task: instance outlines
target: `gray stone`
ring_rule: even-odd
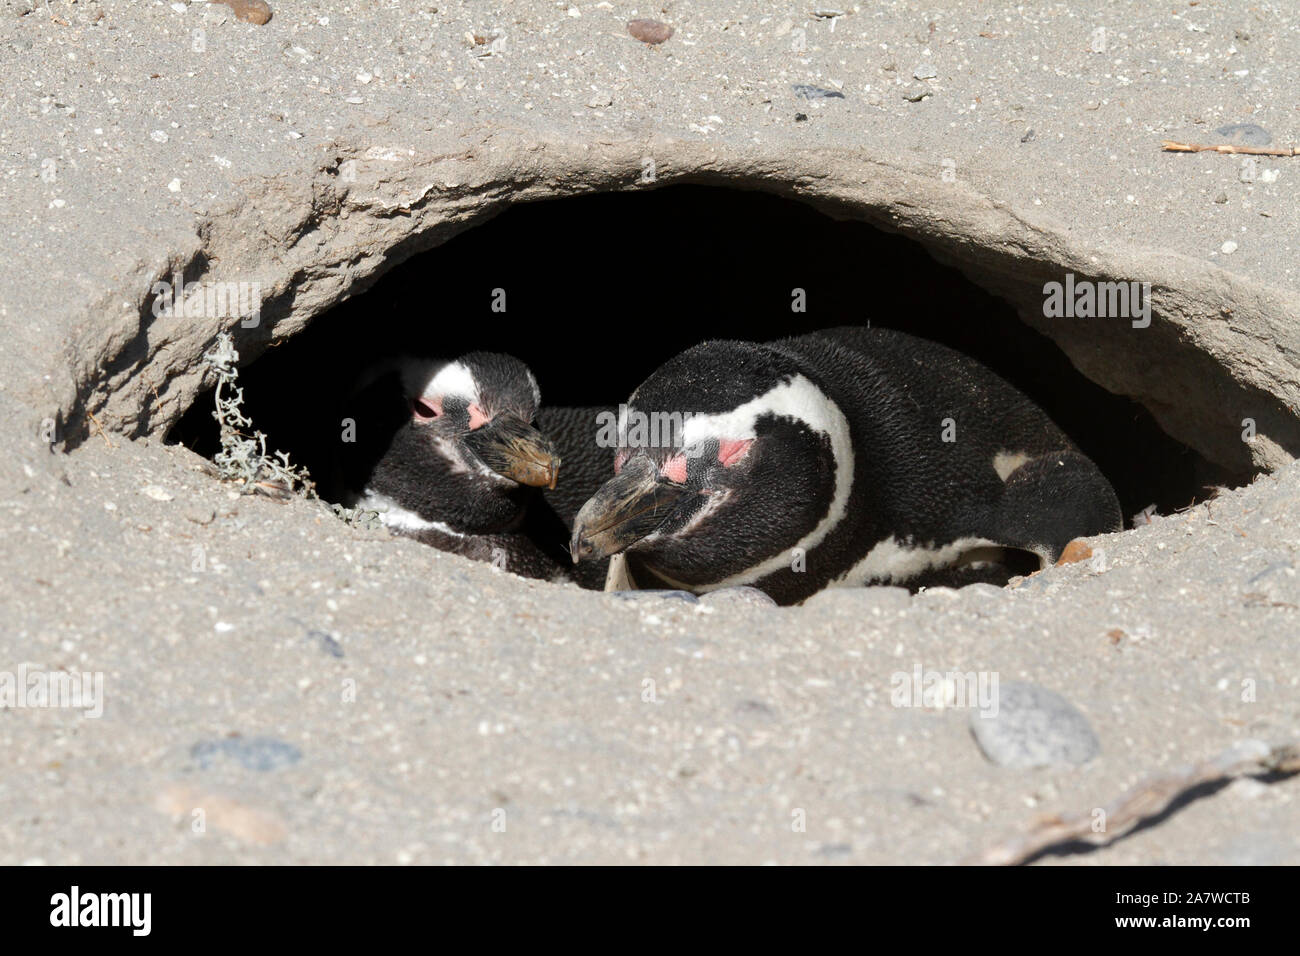
[[[1249,123],[1227,125],[1219,128],[1215,131],[1233,144],[1252,146],[1268,146],[1272,141],[1271,134],[1261,126]]]
[[[191,756],[204,771],[210,769],[219,758],[228,758],[246,769],[263,772],[279,769],[297,763],[302,757],[301,751],[295,746],[271,737],[230,737],[217,740],[202,741],[193,745],[190,752]]]
[[[307,631],[307,639],[315,643],[327,654],[336,658],[344,658],[344,653],[342,646],[336,638],[328,632],[317,629]]]
[[[805,84],[796,84],[791,87],[797,97],[807,100],[815,100],[835,98],[844,99],[844,94],[838,91]]]
[[[693,593],[678,589],[644,589],[642,590],[621,590],[609,592],[610,596],[625,601],[640,601],[645,600],[652,601],[664,599],[677,600],[693,604],[700,599]]]
[[[1035,684],[1012,681],[998,685],[996,716],[984,716],[977,709],[971,712],[970,727],[984,755],[994,763],[1011,768],[1030,768],[1081,765],[1096,756],[1100,749],[1099,741],[1087,719],[1061,695]]]

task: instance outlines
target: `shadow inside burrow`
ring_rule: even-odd
[[[983,362],[1041,406],[1110,479],[1127,517],[1153,504],[1163,514],[1202,499],[1214,484],[1242,484],[1249,476],[1231,476],[1164,432],[1139,403],[1101,388],[1081,374],[1050,339],[1021,322],[1010,305],[930,256],[920,243],[858,221],[837,219],[800,202],[763,193],[707,186],[680,185],[647,192],[603,194],[522,204],[396,266],[366,291],[317,316],[305,330],[241,368],[246,413],[277,448],[318,477],[327,474],[340,431],[328,412],[361,371],[383,357],[403,353],[450,358],[474,349],[509,352],[533,368],[546,405],[616,405],[667,358],[709,337],[766,340],[840,325],[863,324],[898,329],[946,344]],[[211,392],[201,395],[167,436],[206,456],[215,453],[218,435]],[[792,312],[795,290],[804,290],[806,312]],[[506,312],[492,309],[503,289]],[[321,487],[323,497],[337,498],[337,489]]]

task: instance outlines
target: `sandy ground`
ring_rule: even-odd
[[[1047,210],[1100,249],[1120,235],[1295,291],[1299,212],[1287,159],[1260,163],[1281,178],[1241,182],[1235,157],[1181,156],[1173,168],[1150,145],[1160,138],[1202,138],[1219,123],[1251,121],[1293,141],[1295,87],[1275,88],[1300,47],[1293,15],[1228,5],[1055,4],[1029,15],[1008,4],[960,5],[937,19],[914,3],[882,4],[831,19],[750,2],[664,5],[678,33],[652,50],[625,35],[631,4],[505,3],[485,13],[386,3],[276,3],[274,20],[258,28],[202,4],[58,2],[4,4],[0,47],[5,255],[0,258],[0,441],[0,671],[102,674],[102,716],[71,707],[0,706],[0,863],[507,862],[953,863],[1060,814],[1091,814],[1146,778],[1213,757],[1234,743],[1300,741],[1300,465],[1186,511],[1092,543],[1094,558],[1041,573],[1016,589],[906,594],[888,589],[834,592],[789,610],[724,600],[624,599],[527,581],[339,521],[316,503],[241,496],[210,478],[189,451],[115,433],[121,416],[66,455],[41,432],[75,382],[93,335],[122,336],[122,298],[196,243],[199,221],[261,178],[321,168],[335,143],[378,128],[386,141],[454,136],[459,123],[600,141],[630,133],[689,141],[850,146],[937,174],[948,157],[979,192]],[[1203,789],[1155,824],[1086,852],[1047,855],[1044,863],[1300,863],[1300,781],[1267,777]],[[1028,682],[1061,694],[1094,731],[1099,753],[1083,765],[1019,769],[990,762],[972,736],[970,710],[948,700],[895,707],[895,677],[918,668]],[[295,213],[285,191],[263,215],[267,249]],[[844,91],[844,99],[800,100],[794,83]],[[1099,27],[1112,46],[1090,51]]]

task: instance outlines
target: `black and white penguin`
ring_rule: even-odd
[[[337,462],[344,504],[379,513],[380,520],[393,531],[442,549],[492,563],[525,577],[569,578],[557,553],[547,554],[521,528],[538,488],[555,488],[561,461],[552,442],[533,425],[541,399],[536,380],[525,364],[508,355],[475,351],[452,361],[401,357],[369,370],[344,402],[341,413],[343,433]]]
[[[895,331],[853,327],[822,331],[769,344],[717,340],[695,346],[666,363],[637,389],[619,415],[613,477],[580,509],[570,544],[575,563],[625,553],[627,568],[638,587],[679,588],[699,593],[736,585],[754,585],[785,605],[798,602],[826,587],[892,583],[915,587],[960,567],[985,568],[1010,549],[1029,553],[1039,564],[1054,561],[1071,539],[1121,529],[1122,519],[1116,496],[1103,475],[1035,405],[990,370],[946,347]]]

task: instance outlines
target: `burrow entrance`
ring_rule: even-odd
[[[858,221],[836,219],[800,202],[756,192],[680,184],[652,192],[604,194],[516,205],[485,223],[392,269],[370,289],[316,317],[306,330],[241,369],[246,412],[277,448],[321,476],[339,436],[330,401],[373,361],[398,353],[448,357],[477,349],[509,352],[532,367],[547,405],[619,404],[662,361],[705,338],[729,337],[761,341],[837,325],[866,324],[899,329],[947,344],[985,363],[1039,404],[1111,480],[1128,517],[1153,504],[1164,514],[1205,498],[1213,485],[1242,485],[1251,475],[1230,473],[1166,434],[1139,403],[1105,390],[1082,375],[1051,340],[1021,322],[1012,306],[931,257],[919,243]],[[202,394],[167,436],[208,457],[218,448],[212,393]],[[791,311],[792,289],[805,289],[807,311]],[[492,312],[494,289],[506,292],[506,313]]]

